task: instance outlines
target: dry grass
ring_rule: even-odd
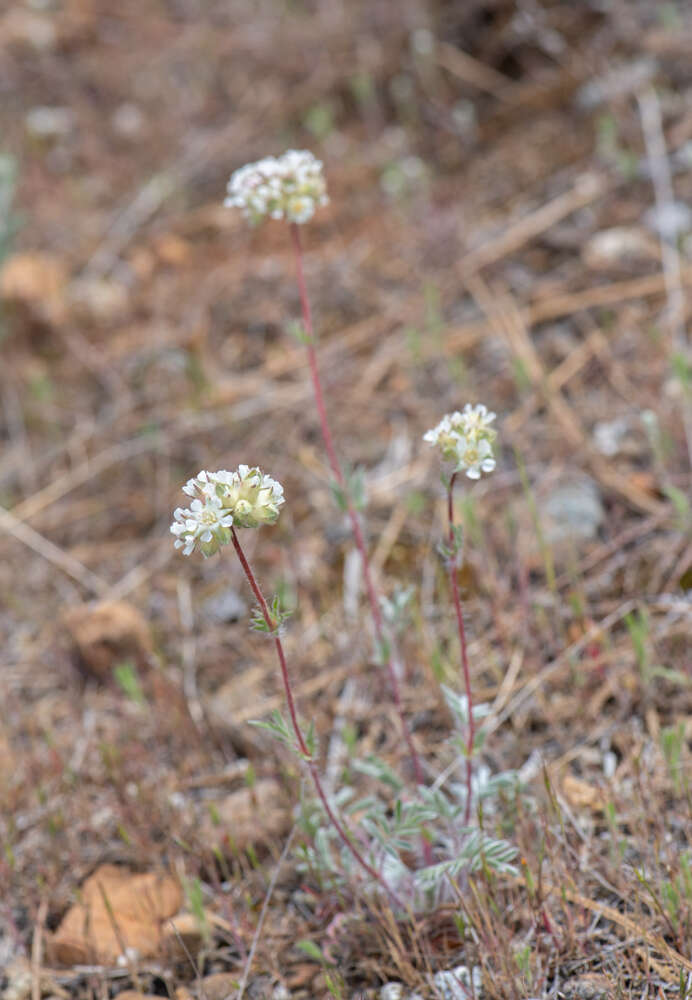
[[[675,997],[692,995],[692,887],[689,883],[692,538],[664,487],[690,497],[688,446],[671,360],[689,323],[690,242],[681,241],[674,330],[669,319],[671,264],[651,233],[646,253],[597,263],[584,250],[595,233],[618,226],[638,227],[655,200],[637,96],[650,81],[617,88],[611,68],[648,58],[660,95],[666,156],[678,202],[692,199],[692,174],[681,153],[692,136],[689,12],[680,4],[677,25],[651,4],[482,3],[310,3],[174,3],[157,5],[68,0],[43,12],[21,7],[0,16],[5,106],[0,113],[4,146],[20,162],[18,250],[42,252],[27,260],[29,292],[5,297],[2,348],[0,779],[0,962],[27,956],[31,996],[107,997],[131,985],[180,999],[204,996],[203,974],[243,974],[270,879],[275,881],[249,974],[248,996],[269,996],[272,982],[284,981],[293,997],[327,996],[326,971],[294,946],[308,938],[328,957],[339,997],[371,996],[389,978],[426,989],[425,973],[464,963],[481,967],[486,997]],[[417,584],[415,612],[404,642],[406,708],[431,777],[446,763],[442,743],[449,727],[438,680],[456,680],[458,659],[444,577],[434,548],[445,527],[437,466],[420,435],[459,402],[482,400],[498,412],[502,453],[497,474],[477,486],[463,509],[471,544],[463,575],[474,688],[493,707],[484,754],[492,769],[524,768],[528,795],[506,806],[501,829],[522,851],[519,878],[474,877],[436,913],[402,924],[364,899],[346,904],[298,878],[283,836],[268,834],[254,851],[216,852],[202,820],[248,777],[276,778],[295,801],[300,776],[247,722],[282,704],[272,650],[247,633],[247,617],[219,623],[208,601],[231,586],[248,601],[238,567],[230,559],[184,560],[172,549],[167,529],[181,482],[199,469],[256,461],[284,483],[289,501],[276,528],[256,538],[253,560],[268,589],[280,582],[299,602],[286,639],[303,714],[315,718],[326,754],[343,752],[337,723],[357,728],[363,746],[408,769],[394,714],[347,606],[350,539],[334,513],[301,347],[284,332],[299,311],[287,231],[276,224],[253,231],[220,205],[227,174],[238,165],[289,145],[312,147],[325,161],[332,204],[307,229],[307,280],[313,300],[330,415],[343,457],[369,469],[368,535],[382,585]],[[135,968],[51,967],[45,944],[86,876],[104,861],[198,878],[213,930],[193,960],[142,962]],[[127,600],[142,612],[154,638],[137,670],[143,697],[79,670],[64,625],[66,612],[92,600]],[[595,538],[546,543],[545,498],[576,475],[589,476],[606,512]],[[38,105],[67,107],[73,116],[65,135],[42,140],[26,130],[25,113]],[[616,455],[599,452],[594,429],[621,417],[626,431]],[[411,31],[425,25],[446,44],[428,58],[411,49]],[[55,28],[53,43],[37,54],[23,14]],[[653,450],[639,416],[649,408],[658,414],[662,442]],[[681,725],[678,769],[668,767],[663,746]],[[578,98],[596,79],[611,85],[595,106]],[[139,133],[122,131],[128,102],[144,115]],[[420,156],[426,176],[408,183],[401,161]],[[384,192],[382,177],[404,184],[397,198]]]

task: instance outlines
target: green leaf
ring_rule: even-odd
[[[325,965],[325,960],[319,947],[312,941],[308,939],[301,939],[296,944],[296,948],[321,965]]]
[[[380,758],[374,755],[370,755],[369,757],[362,761],[357,760],[353,762],[354,769],[379,781],[391,788],[398,793],[403,789],[403,782],[389,766]]]
[[[275,710],[272,714],[269,720],[251,720],[250,724],[258,728],[263,729],[269,732],[282,743],[290,747],[293,752],[297,754],[299,753],[295,743],[295,735],[279,711]]]
[[[674,506],[677,515],[681,522],[685,523],[689,520],[691,511],[690,501],[687,495],[681,490],[671,484],[667,484],[662,487],[664,493]]]
[[[146,700],[142,690],[134,663],[128,660],[115,665],[113,672],[115,680],[123,692],[135,702],[139,705],[146,705]]]
[[[287,333],[300,343],[307,346],[313,342],[306,330],[303,323],[297,320],[292,320],[287,323],[286,328]]]

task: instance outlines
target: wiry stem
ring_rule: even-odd
[[[456,473],[451,476],[448,488],[448,540],[449,546],[448,569],[457,622],[461,652],[461,660],[467,699],[468,723],[466,771],[467,792],[466,797],[464,820],[464,826],[468,825],[471,812],[472,782],[472,757],[475,741],[475,724],[465,628],[459,592],[457,573],[458,568],[457,551],[458,547],[454,529],[453,490]]]
[[[306,742],[299,724],[283,645],[277,630],[277,626],[240,544],[235,528],[231,526],[231,535],[234,547],[249,584],[258,603],[267,628],[272,633],[279,661],[284,689],[293,731],[299,751],[308,769],[316,791],[327,816],[342,842],[365,872],[385,890],[396,905],[402,907],[401,901],[373,866],[368,863],[357,848],[340,820],[333,811],[323,787],[316,765]]]
[[[364,581],[373,622],[378,649],[383,651],[394,702],[400,721],[401,729],[412,760],[416,782],[423,785],[424,778],[419,758],[403,710],[399,685],[392,654],[386,641],[378,596],[373,582],[369,558],[359,518],[348,489],[342,469],[335,450],[328,421],[317,363],[312,317],[303,270],[302,250],[298,225],[293,222],[290,227],[296,262],[297,277],[306,337],[306,346],[315,400],[321,431],[331,470],[344,498],[356,546],[360,556]],[[429,846],[425,844],[426,859],[429,863]]]

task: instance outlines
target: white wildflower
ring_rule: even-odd
[[[474,407],[467,403],[462,412],[458,411],[445,415],[437,426],[426,433],[422,438],[427,442],[440,448],[443,460],[455,462],[455,471],[465,471],[467,476],[472,479],[479,479],[483,472],[489,473],[495,469],[496,463],[493,453],[493,443],[496,437],[496,431],[489,425],[495,420],[496,414],[490,411],[481,403]]]
[[[176,537],[175,548],[183,548],[183,555],[190,555],[197,544],[205,557],[212,555],[223,545],[231,540],[230,529],[234,522],[232,514],[224,510],[220,499],[214,495],[204,495],[203,499],[197,498],[193,499],[189,508],[176,508],[170,530]]]
[[[473,433],[481,435],[488,435],[490,440],[494,439],[496,435],[496,431],[490,428],[490,424],[495,420],[496,415],[493,411],[488,411],[485,405],[479,404],[474,407],[467,403],[464,408],[461,418],[466,435]]]
[[[228,182],[225,207],[239,207],[251,222],[257,223],[268,217],[274,219],[285,219],[290,222],[303,223],[309,220],[317,208],[328,203],[321,162],[308,151],[289,150],[280,157],[267,157],[254,163],[246,165],[235,171]]]
[[[191,554],[197,544],[205,557],[214,554],[221,546],[231,542],[231,527],[258,527],[264,524],[274,524],[279,515],[279,508],[285,502],[281,484],[255,467],[240,465],[236,471],[221,470],[216,472],[201,471],[181,488],[192,500],[189,508],[177,508],[174,512],[174,520],[170,530],[176,537],[175,546],[182,549],[185,555]]]
[[[275,523],[279,515],[279,508],[285,502],[282,485],[271,477],[262,473],[259,468],[240,465],[235,472],[222,471],[215,473],[211,476],[213,487],[224,508],[232,513],[235,524],[240,527],[258,527],[262,525]]]
[[[194,497],[198,495],[204,496],[215,491],[209,488],[212,486],[212,478],[214,474],[202,470],[197,476],[188,480],[186,484],[182,487],[182,491],[189,496]]]
[[[445,415],[437,426],[424,434],[423,439],[434,446],[438,445],[441,450],[443,459],[448,460],[453,460],[456,458],[459,436],[455,429],[457,419],[461,420],[461,415],[457,410],[455,413]]]
[[[470,436],[466,438],[460,438],[457,453],[457,469],[466,471],[467,477],[476,480],[480,478],[482,472],[490,473],[496,468],[496,462],[493,456],[492,443],[486,438],[477,438]]]

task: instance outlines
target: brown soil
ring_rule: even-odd
[[[692,13],[687,3],[395,0],[158,0],[49,0],[9,4],[0,15],[1,151],[14,157],[18,172],[12,235],[2,265],[0,520],[0,987],[3,997],[112,997],[127,989],[181,999],[236,995],[270,884],[272,889],[245,995],[366,997],[391,979],[430,995],[428,973],[465,964],[480,969],[486,997],[692,996],[692,916],[690,756],[692,705],[691,609],[689,288],[692,284],[692,166]],[[174,551],[168,529],[184,481],[200,469],[259,464],[284,484],[288,501],[276,528],[243,537],[267,593],[280,587],[297,602],[285,639],[303,716],[315,721],[325,758],[344,722],[360,735],[359,753],[375,751],[410,778],[410,764],[383,678],[373,665],[366,606],[349,611],[351,537],[333,503],[302,347],[287,330],[301,313],[287,228],[275,222],[254,230],[222,204],[227,176],[244,163],[289,147],[310,148],[324,161],[331,203],[302,231],[327,404],[341,456],[368,469],[367,533],[381,587],[415,584],[414,612],[402,643],[405,708],[431,780],[447,763],[448,718],[438,681],[460,686],[455,626],[436,545],[445,529],[439,462],[420,437],[449,410],[480,400],[498,413],[499,469],[458,499],[468,542],[462,580],[475,695],[494,706],[482,757],[492,769],[525,768],[527,794],[506,806],[501,833],[521,850],[518,877],[472,876],[458,901],[398,923],[377,897],[340,898],[299,873],[287,844],[305,839],[293,818],[301,769],[262,731],[247,725],[283,704],[273,647],[248,630],[251,596],[231,553],[205,561]],[[61,953],[52,936],[103,865],[175,879],[199,925],[161,938],[161,915],[148,954]],[[663,252],[649,213],[670,174],[680,229]],[[111,945],[123,928],[100,893],[99,918]],[[303,939],[322,949],[324,965],[295,945]],[[566,502],[576,505],[570,538],[563,533]],[[658,415],[653,444],[641,414]],[[677,740],[677,767],[664,753]]]

